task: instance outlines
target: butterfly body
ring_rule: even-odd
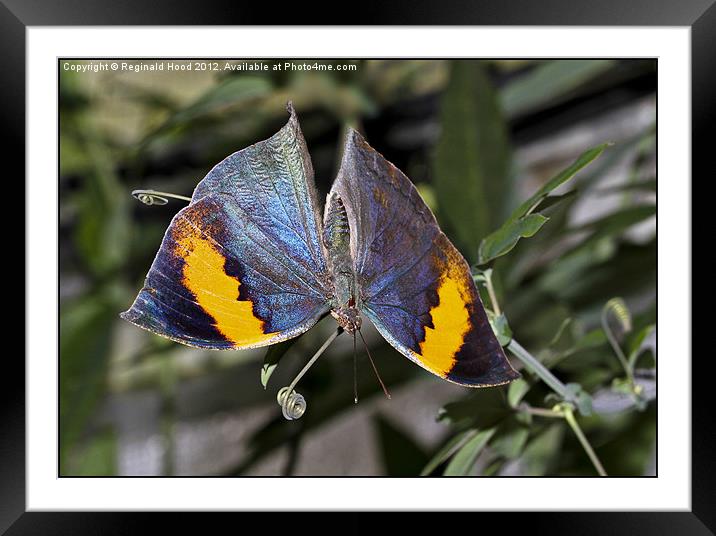
[[[403,355],[434,374],[455,383],[475,387],[505,384],[518,376],[508,362],[491,329],[466,261],[441,231],[433,215],[408,178],[367,143],[357,131],[349,130],[340,170],[327,199],[324,215],[320,218],[310,159],[293,107],[288,106],[291,116],[287,124],[270,138],[231,155],[214,167],[195,189],[190,205],[174,216],[141,291],[124,318],[138,326],[187,345],[211,349],[243,349],[273,344],[302,334],[329,313],[348,333],[361,329],[362,317],[371,321],[385,339]]]
[[[353,259],[350,250],[350,227],[346,211],[342,201],[338,195],[333,194],[328,197],[326,206],[324,222],[324,247],[326,248],[329,268],[332,275],[333,293],[330,301],[331,307],[331,314],[340,326],[350,334],[361,328],[361,315],[357,305],[359,301],[359,292]]]

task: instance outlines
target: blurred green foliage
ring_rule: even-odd
[[[451,67],[450,77],[441,102],[441,134],[435,151],[434,178],[438,206],[451,208],[442,212],[442,219],[450,235],[456,238],[456,246],[462,251],[468,262],[475,261],[480,240],[499,225],[507,215],[512,196],[513,182],[509,176],[511,168],[510,149],[507,137],[507,126],[502,114],[497,94],[490,81],[483,63],[478,61],[455,62]]]
[[[275,390],[290,375],[297,356],[311,353],[331,327],[321,324],[291,344],[263,351],[212,353],[185,348],[122,323],[117,315],[132,302],[178,204],[146,208],[130,198],[131,189],[147,188],[189,195],[197,182],[224,156],[270,135],[286,120],[285,103],[291,99],[298,112],[314,165],[319,191],[327,192],[338,165],[343,132],[348,124],[363,129],[371,143],[414,181],[452,240],[475,267],[476,281],[507,345],[512,336],[567,386],[577,386],[593,403],[594,412],[576,417],[609,475],[640,475],[652,470],[656,424],[654,380],[655,357],[647,343],[656,321],[655,118],[637,132],[585,135],[581,145],[558,135],[574,121],[598,132],[604,104],[625,96],[621,111],[653,97],[655,62],[638,60],[469,61],[415,60],[323,60],[321,65],[353,64],[356,70],[332,71],[78,73],[60,69],[60,471],[62,475],[117,474],[121,438],[130,415],[117,415],[117,399],[150,392],[159,400],[164,474],[175,472],[177,426],[195,416],[208,416],[236,408],[271,408],[258,428],[241,442],[241,455],[219,471],[224,474],[243,474],[283,448],[289,453],[283,472],[291,473],[312,434],[353,412],[352,346],[342,346],[320,361],[302,381],[301,390],[311,402],[301,421],[284,422],[275,401]],[[482,390],[458,390],[454,401],[431,409],[443,428],[442,440],[428,446],[397,421],[378,412],[372,418],[380,462],[386,475],[594,475],[594,468],[565,420],[529,413],[528,408],[550,410],[560,399],[535,375],[522,368],[523,377],[509,386]],[[628,396],[630,387],[599,320],[605,302],[619,295],[633,318],[630,332],[611,326],[645,394],[641,408]],[[391,391],[421,381],[430,390],[426,375],[383,342],[371,350]],[[216,384],[204,408],[186,408],[181,395],[188,379],[203,379]],[[362,365],[358,378],[362,401],[381,394],[369,368]],[[481,275],[488,269],[501,312],[497,314]],[[248,368],[255,375],[239,387],[224,379]],[[546,156],[527,163],[528,145],[541,147]],[[560,116],[566,124],[548,128]],[[284,60],[263,60],[271,66]]]

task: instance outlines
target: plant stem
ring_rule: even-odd
[[[492,304],[493,310],[496,316],[500,316],[501,312],[492,281],[492,271],[493,270],[489,269],[484,271],[486,286]]]
[[[526,404],[521,404],[519,409],[533,415],[550,418],[563,418],[568,422],[591,461],[600,476],[607,476],[606,472],[588,440],[579,426],[574,416],[572,403],[576,405],[576,401],[565,385],[532,355],[513,338],[505,347],[526,366],[530,371],[536,375],[566,402],[560,404],[554,409],[534,408]],[[491,300],[494,313],[499,316],[501,314],[492,283],[491,276],[491,269],[484,272],[487,290]],[[633,385],[633,377],[620,348],[618,354]],[[605,331],[609,337],[611,333],[606,326]],[[603,312],[603,323],[607,314]]]
[[[519,405],[519,410],[532,415],[544,417],[549,418],[564,418],[564,414],[559,411],[542,408],[533,407],[525,403]]]
[[[588,440],[579,426],[574,415],[572,408],[569,404],[560,404],[554,409],[536,408],[524,403],[519,406],[519,410],[532,415],[549,418],[564,418],[571,427],[596,470],[600,476],[607,476],[606,472]]]
[[[583,433],[576,420],[571,407],[565,404],[562,408],[563,413],[566,420],[574,432],[591,461],[600,476],[608,476],[587,438]]]
[[[558,405],[556,409],[550,410],[542,408],[534,408],[525,404],[521,404],[519,409],[533,415],[551,418],[558,418],[563,417],[568,423],[574,432],[591,461],[600,476],[607,476],[605,471],[591,445],[579,426],[574,416],[572,406],[573,400],[565,385],[535,358],[513,339],[507,347],[525,366],[535,374],[567,402]]]
[[[565,385],[558,379],[543,365],[514,339],[505,347],[516,356],[529,370],[535,374],[551,388],[562,398],[571,402],[575,402]]]

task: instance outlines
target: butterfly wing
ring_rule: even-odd
[[[490,326],[467,263],[440,229],[432,213],[408,178],[369,145],[357,132],[351,131],[347,139],[340,171],[333,188],[343,201],[351,229],[351,249],[361,295],[361,310],[374,324],[387,341],[408,358],[437,375],[456,383],[471,386],[488,386],[506,383],[519,376],[511,367]]]
[[[291,116],[287,124],[272,137],[231,155],[214,167],[196,187],[190,204],[178,213],[171,222],[142,289],[131,308],[120,316],[141,327],[184,344],[209,349],[240,349],[269,345],[298,335],[306,331],[329,310],[325,258],[319,238],[320,231],[312,166],[295,113],[289,105]]]

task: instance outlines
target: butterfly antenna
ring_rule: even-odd
[[[354,381],[354,403],[357,404],[358,402],[358,398],[357,375],[357,357],[356,338],[355,331],[353,334],[353,343],[354,351],[353,355]]]
[[[379,374],[375,364],[373,360],[368,346],[360,330],[361,329],[357,330],[359,335],[362,340],[373,369],[387,399],[391,399],[391,395],[390,395]]]

